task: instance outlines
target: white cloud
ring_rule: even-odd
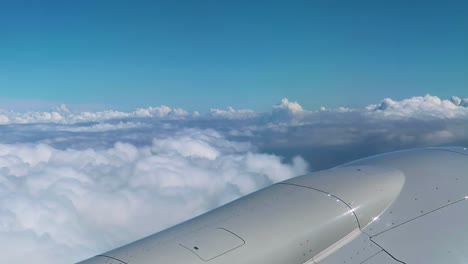
[[[211,117],[217,118],[234,119],[245,119],[254,118],[259,116],[260,115],[252,110],[244,109],[237,110],[231,107],[229,107],[225,110],[219,109],[210,109],[209,113]]]
[[[120,119],[140,117],[172,118],[177,118],[186,117],[191,115],[196,116],[196,113],[191,114],[183,109],[177,108],[172,108],[165,106],[156,107],[140,108],[132,112],[125,112],[112,110],[98,111],[92,112],[88,111],[78,112],[77,113],[70,111],[66,105],[62,104],[50,112],[44,111],[17,112],[13,111],[0,110],[0,124],[20,124],[43,123],[73,124],[87,122],[100,122],[115,119]]]
[[[436,96],[426,95],[427,96],[414,97],[400,101],[395,101],[386,97],[379,105],[371,105],[366,108],[369,111],[380,118],[395,118],[399,119],[404,118],[416,118],[420,119],[437,118],[464,118],[468,117],[468,110],[467,106],[468,99],[461,99],[457,97],[452,97],[451,100],[443,100]]]
[[[105,149],[70,149],[60,150],[44,144],[0,144],[0,243],[11,250],[0,256],[0,262],[17,263],[47,263],[70,263],[133,240],[199,214],[259,188],[306,172],[308,164],[300,158],[296,158],[289,164],[282,161],[279,157],[255,152],[255,148],[249,144],[229,141],[217,132],[210,130],[186,130],[170,137],[155,138],[151,145],[140,147],[126,143],[116,143],[113,147]]]
[[[0,110],[0,124],[31,124],[44,123],[75,124],[91,122],[105,122],[112,120],[142,118],[179,119],[208,118],[240,120],[250,119],[267,118],[274,122],[279,121],[285,122],[301,121],[306,122],[311,118],[315,118],[317,113],[324,112],[344,113],[351,112],[358,112],[373,117],[384,119],[391,119],[414,118],[420,119],[435,118],[464,118],[468,117],[468,98],[461,98],[454,96],[449,100],[440,99],[438,96],[425,95],[406,99],[399,101],[395,101],[389,98],[384,99],[381,103],[368,106],[362,109],[354,109],[342,106],[334,109],[330,109],[322,106],[318,111],[305,110],[298,102],[289,101],[287,98],[283,98],[279,104],[274,105],[272,111],[268,113],[258,113],[252,110],[244,109],[239,110],[229,107],[225,110],[221,109],[211,109],[208,113],[202,114],[198,112],[190,112],[180,108],[173,108],[166,106],[139,108],[132,112],[125,112],[113,110],[96,111],[92,112],[88,111],[78,112],[71,111],[66,105],[62,104],[57,107],[52,111],[32,112],[20,112]]]
[[[305,113],[304,110],[300,104],[296,102],[292,102],[287,99],[288,98],[283,98],[280,103],[273,106],[272,116],[273,120],[290,121],[294,121],[295,119],[303,117]]]
[[[462,99],[456,96],[452,96],[451,98],[451,102],[458,106],[468,107],[468,98],[464,98]]]
[[[139,122],[124,122],[120,121],[120,122],[113,124],[115,123],[99,123],[91,125],[77,126],[67,126],[57,127],[58,132],[59,131],[82,132],[101,132],[115,130],[129,129],[143,127],[149,125]]]
[[[181,117],[190,115],[188,112],[182,109],[178,108],[174,108],[174,109],[167,106],[162,106],[158,107],[139,108],[134,112],[128,115],[130,116],[143,117],[157,117],[176,116]]]
[[[274,106],[274,110],[285,111],[294,114],[299,113],[304,111],[302,107],[299,103],[290,101],[286,98],[283,98],[280,103]]]

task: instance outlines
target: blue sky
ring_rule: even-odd
[[[263,111],[284,97],[300,101],[305,108],[312,109],[321,106],[358,106],[377,102],[385,97],[400,99],[416,95],[432,94],[443,97],[454,95],[464,97],[468,96],[468,3],[464,1],[394,1],[2,1],[0,8],[0,96],[3,100],[32,100],[61,103],[110,106],[121,109],[129,109],[140,106],[165,104],[190,110],[206,110],[212,107],[232,106]]]

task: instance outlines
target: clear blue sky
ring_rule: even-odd
[[[13,0],[0,2],[0,98],[41,100],[74,104],[103,104],[125,109],[139,106],[164,104],[195,110],[229,106],[265,110],[284,96],[297,101],[309,109],[320,106],[363,105],[376,102],[385,97],[401,98],[429,93],[444,97],[452,95],[468,96],[468,1],[400,1],[337,1],[333,0],[281,1],[226,1],[220,0],[166,1],[72,0],[50,1],[32,1]]]

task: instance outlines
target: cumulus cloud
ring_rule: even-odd
[[[166,106],[139,108],[132,112],[125,112],[113,110],[98,111],[92,112],[88,111],[76,112],[70,110],[66,105],[62,104],[50,111],[28,112],[20,112],[4,110],[0,110],[0,124],[33,124],[42,123],[75,124],[93,122],[106,122],[110,120],[119,120],[141,118],[178,119],[194,119],[198,118],[207,119],[259,119],[273,121],[285,121],[300,120],[306,122],[316,117],[317,112],[330,112],[337,113],[358,112],[369,117],[388,119],[404,119],[413,118],[417,119],[438,118],[466,118],[468,114],[468,98],[461,98],[454,96],[449,99],[442,99],[436,96],[426,95],[395,101],[388,97],[378,104],[373,104],[361,109],[352,109],[344,106],[332,109],[321,106],[318,111],[306,110],[297,102],[284,98],[278,104],[274,105],[271,112],[260,113],[247,109],[235,109],[231,107],[224,109],[212,109],[207,113],[190,112],[180,108],[173,108]]]
[[[314,170],[324,169],[355,159],[388,151],[417,147],[445,145],[468,145],[468,100],[457,97],[445,99],[428,95],[400,100],[385,99],[379,103],[360,108],[340,107],[336,108],[304,109],[299,103],[284,99],[269,111],[260,113],[246,109],[212,109],[204,114],[165,106],[140,108],[130,112],[112,110],[98,111],[77,111],[63,104],[50,111],[34,112],[0,111],[0,214],[0,244],[5,250],[0,256],[0,262],[11,263],[58,263],[71,263],[155,232],[206,211],[270,184]]]
[[[123,122],[121,121],[117,123],[97,123],[92,125],[80,126],[57,126],[57,131],[83,132],[102,132],[114,130],[130,129],[133,128],[143,127],[147,126],[146,124],[139,122]]]
[[[87,122],[99,122],[116,119],[120,119],[142,117],[175,118],[186,117],[190,115],[187,111],[179,108],[172,108],[165,106],[142,108],[137,109],[132,112],[125,112],[113,110],[97,111],[93,112],[87,111],[73,113],[66,105],[62,104],[51,111],[39,111],[21,112],[0,110],[0,124],[21,124],[44,123],[50,123],[71,124]],[[191,114],[196,116],[196,113]]]
[[[209,115],[212,117],[216,118],[231,119],[248,119],[258,117],[259,114],[258,114],[252,110],[247,109],[243,109],[237,110],[231,107],[229,107],[225,110],[221,109],[210,109]]]
[[[277,104],[273,107],[272,116],[274,120],[291,121],[297,118],[299,118],[303,116],[304,112],[304,110],[300,104],[296,102],[292,102],[287,99],[288,98],[283,98],[279,104]]]
[[[304,111],[302,107],[299,103],[295,102],[290,102],[287,98],[283,98],[280,103],[274,106],[274,111],[285,111],[289,113],[294,114],[300,113]]]
[[[45,144],[1,144],[0,150],[0,242],[11,249],[0,257],[1,261],[7,263],[30,263],[32,258],[37,263],[70,263],[130,241],[194,216],[265,186],[307,172],[307,163],[299,156],[287,163],[278,156],[258,153],[251,144],[229,141],[214,130],[184,130],[170,137],[155,138],[151,145],[140,147],[127,143],[116,143],[111,148],[99,149],[57,149]]]
[[[443,100],[436,96],[426,95],[427,96],[414,97],[400,101],[395,101],[389,98],[384,99],[380,104],[368,106],[366,109],[375,114],[381,114],[385,117],[390,118],[416,118],[420,119],[435,118],[464,118],[468,117],[468,98],[462,99],[458,97],[454,96],[449,100]]]

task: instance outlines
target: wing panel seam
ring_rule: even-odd
[[[323,193],[332,197],[338,200],[342,203],[348,208],[349,208],[353,215],[354,215],[358,228],[361,230],[361,225],[357,216],[352,207],[345,201],[339,197],[331,193],[315,188],[302,185],[298,184],[282,182],[281,183],[277,183],[277,184],[293,186],[300,187],[317,191]]]

